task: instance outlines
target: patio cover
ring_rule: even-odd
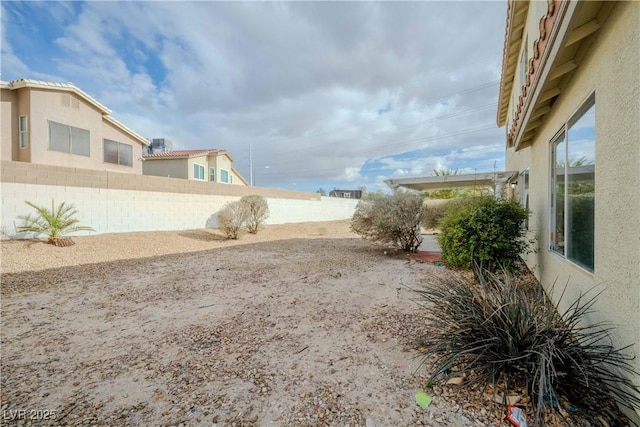
[[[458,175],[428,176],[396,177],[383,180],[394,192],[400,187],[418,191],[438,190],[443,189],[485,187],[496,187],[496,194],[500,194],[505,183],[517,176],[517,172],[511,171],[504,171],[500,172],[493,172]]]

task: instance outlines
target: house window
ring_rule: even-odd
[[[551,214],[551,250],[593,273],[594,270],[594,233],[595,199],[595,96],[591,96],[552,141],[551,198],[550,202]]]
[[[26,114],[21,116],[19,116],[19,146],[21,149],[29,147],[28,146],[28,123]]]
[[[90,157],[90,134],[89,130],[74,127],[62,124],[52,121],[48,121],[49,125],[49,150],[85,156]]]
[[[230,175],[230,183],[232,184],[234,183],[234,179],[233,175]]]
[[[104,139],[104,162],[109,163],[118,164],[126,166],[132,166],[132,159],[133,155],[132,150],[132,146],[130,145],[106,139]]]
[[[343,194],[343,198],[351,198],[351,193],[345,192]]]
[[[518,185],[519,185],[519,199],[521,206],[527,210],[527,218],[526,218],[523,226],[525,230],[529,230],[529,168],[520,173]]]
[[[209,181],[214,182],[216,181],[215,169],[214,167],[210,167],[209,170]]]
[[[205,169],[203,165],[198,164],[194,163],[194,179],[204,181],[205,179]]]
[[[526,84],[527,70],[527,61],[528,63],[527,53],[528,45],[527,47],[528,41],[528,35],[525,39],[523,44],[523,48],[520,61],[520,80],[521,86],[525,86]]]
[[[228,171],[224,169],[220,169],[221,174],[220,179],[221,182],[225,183],[229,183],[229,173]]]

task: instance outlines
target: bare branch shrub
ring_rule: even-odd
[[[248,211],[248,216],[246,222],[246,228],[249,233],[256,234],[258,231],[259,226],[263,224],[270,214],[268,204],[264,197],[257,195],[248,195],[250,196],[245,196],[240,199],[240,203],[244,204]]]
[[[248,218],[249,214],[247,204],[238,201],[227,203],[217,215],[219,226],[227,238],[235,240],[239,239],[242,230]]]
[[[402,192],[395,195],[388,195],[376,193],[370,194],[359,202],[352,218],[351,230],[365,239],[382,244],[400,248],[407,252],[415,252],[422,241],[419,228],[422,215],[422,200],[419,195],[407,192]]]

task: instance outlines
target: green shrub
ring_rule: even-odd
[[[395,195],[388,195],[377,193],[373,193],[360,200],[352,217],[351,230],[365,239],[382,244],[398,247],[408,252],[415,252],[422,241],[419,228],[422,214],[422,200],[419,195],[406,192],[400,192]]]
[[[79,231],[94,231],[91,227],[78,225],[79,221],[74,217],[77,213],[73,206],[64,202],[60,203],[56,208],[54,201],[52,200],[51,210],[45,207],[38,206],[33,203],[26,201],[25,203],[35,209],[37,214],[33,216],[30,214],[17,218],[24,221],[24,225],[16,227],[19,232],[29,232],[48,235],[48,243],[57,246],[69,246],[74,244],[73,240],[69,237],[65,238],[62,236]]]
[[[247,204],[238,201],[227,203],[218,213],[217,215],[219,226],[227,238],[235,240],[239,239],[241,231],[242,231],[249,216],[249,212]]]
[[[518,259],[519,254],[529,249],[529,242],[524,238],[525,231],[522,225],[527,216],[527,212],[516,200],[497,200],[492,197],[478,197],[451,202],[440,222],[441,233],[438,237],[444,263],[449,267],[470,269],[475,261],[486,268],[494,269],[500,266],[510,269]]]
[[[608,392],[618,402],[630,408],[640,408],[640,388],[628,378],[638,374],[628,362],[634,358],[626,355],[623,349],[613,348],[609,334],[611,327],[606,324],[584,325],[585,318],[591,311],[598,295],[587,298],[581,296],[562,314],[546,297],[540,286],[530,287],[515,284],[507,272],[501,280],[497,275],[481,272],[476,268],[476,281],[453,277],[430,284],[428,289],[417,291],[421,298],[430,329],[420,343],[428,351],[424,363],[435,361],[430,381],[434,381],[440,373],[448,370],[455,371],[457,376],[466,374],[469,383],[505,382],[514,389],[525,387],[534,404],[536,422],[540,422],[543,412],[566,399],[577,406],[594,405],[601,411]]]
[[[245,204],[248,211],[247,219],[245,224],[248,232],[253,234],[257,234],[259,228],[269,216],[269,209],[267,201],[264,197],[257,195],[248,195],[250,196],[245,196],[240,199],[240,203]]]

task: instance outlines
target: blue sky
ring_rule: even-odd
[[[458,169],[462,172],[485,172],[503,168],[505,133],[495,123],[506,10],[505,1],[339,2],[23,2],[2,1],[2,25],[1,80],[24,78],[73,83],[113,110],[114,117],[147,138],[169,138],[177,149],[222,148],[232,153],[236,169],[249,180],[249,154],[252,150],[256,185],[301,190],[366,187],[369,192],[387,188],[381,180],[394,176],[429,175],[435,169]]]

